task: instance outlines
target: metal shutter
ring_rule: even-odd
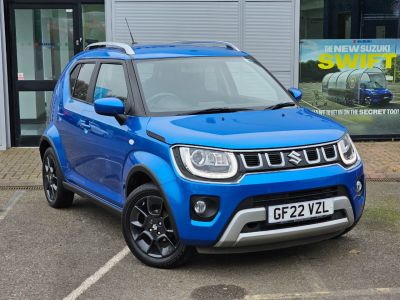
[[[164,1],[157,2],[149,1],[114,1],[114,8],[112,32],[114,41],[130,42],[130,38],[125,21],[125,17],[127,18],[135,39],[141,43],[146,43],[169,42],[179,40],[194,40],[198,39],[209,40],[225,40],[233,43],[238,44],[239,40],[239,23],[237,22],[239,14],[239,7],[237,1],[222,2],[210,1],[212,2],[200,1],[193,2],[185,1],[172,2]]]
[[[179,40],[223,40],[231,42],[253,55],[273,73],[286,87],[293,86],[293,81],[295,39],[294,0],[197,0],[193,1],[183,0],[113,0],[106,2],[107,30],[109,39],[122,42],[130,42],[130,38],[125,21],[125,16],[129,23],[135,39],[141,43],[150,43],[169,42]]]
[[[245,10],[244,43],[244,49],[250,53],[269,69],[286,87],[293,85],[293,78],[292,74],[293,70],[294,26],[294,10],[292,1],[246,1]]]

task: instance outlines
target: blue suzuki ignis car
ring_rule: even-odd
[[[43,163],[43,181],[46,198],[51,207],[70,207],[75,193],[86,196],[121,213],[123,235],[133,254],[147,265],[168,269],[183,263],[195,252],[210,253],[248,252],[299,245],[340,236],[354,227],[362,214],[365,198],[365,182],[362,162],[350,137],[342,126],[299,105],[301,92],[294,88],[287,91],[256,59],[229,43],[197,41],[155,45],[130,45],[106,42],[93,44],[72,59],[63,72],[54,90],[49,122],[40,143],[40,152]]]

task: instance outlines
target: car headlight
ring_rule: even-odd
[[[237,160],[234,154],[230,152],[220,151],[216,150],[192,147],[179,147],[179,154],[184,168],[193,175],[204,178],[213,179],[226,179],[234,177],[237,173],[238,169],[238,165]]]
[[[338,143],[338,147],[340,156],[343,163],[348,166],[355,164],[359,157],[356,149],[349,135],[347,133]]]

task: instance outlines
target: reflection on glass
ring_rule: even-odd
[[[105,41],[105,21],[104,4],[82,4],[82,13],[83,35],[83,46],[85,47],[89,44],[97,42]]]
[[[399,17],[400,7],[400,2],[397,0],[387,0],[383,1],[371,0],[359,0],[355,1],[341,0],[300,0],[300,39],[354,39],[365,38],[369,39],[386,38],[400,38],[400,21]]]
[[[52,96],[52,91],[27,91],[17,93],[19,97],[20,119],[21,136],[30,136],[41,135],[45,129],[47,119],[48,119]]]
[[[73,27],[73,9],[15,9],[15,23],[16,35],[18,80],[57,80],[61,72],[70,59],[74,54]]]

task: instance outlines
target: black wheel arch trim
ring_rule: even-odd
[[[44,141],[48,143],[53,150],[55,154],[56,158],[57,164],[58,165],[61,177],[61,180],[64,181],[64,176],[60,161],[59,157],[53,142],[51,139],[46,136],[42,135],[44,136],[41,136],[39,144],[39,153],[40,151],[40,147]],[[43,158],[40,152],[41,159],[43,162]]]
[[[128,199],[126,198],[130,195],[127,195],[127,184],[130,180],[133,175],[140,172],[146,174],[151,180],[154,185],[156,185],[160,192],[164,200],[164,202],[172,219],[172,223],[173,229],[176,233],[179,240],[179,231],[176,225],[176,223],[173,210],[172,210],[167,197],[159,181],[152,171],[149,168],[142,164],[138,165],[134,166],[129,172],[126,178],[125,185],[124,183],[124,188],[125,198]]]

